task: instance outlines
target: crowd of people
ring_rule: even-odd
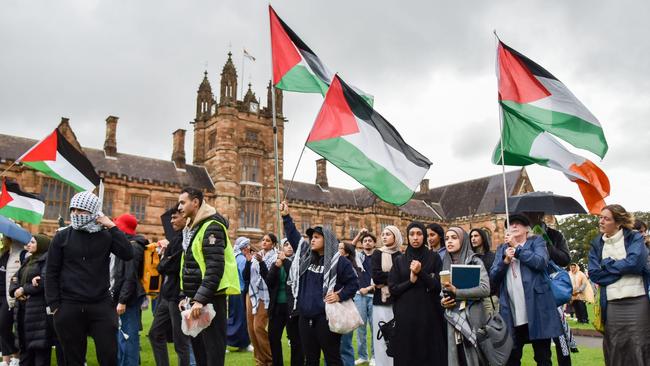
[[[650,243],[645,222],[637,221],[620,205],[607,205],[599,215],[599,235],[592,241],[587,271],[572,261],[564,235],[546,225],[543,212],[515,213],[508,218],[504,241],[493,252],[489,232],[480,228],[441,227],[437,224],[410,223],[403,233],[397,226],[385,226],[378,236],[363,228],[350,243],[341,242],[329,228],[317,225],[302,233],[296,228],[286,202],[280,205],[286,239],[267,232],[258,244],[240,236],[232,243],[228,235],[228,221],[203,199],[201,191],[187,187],[181,191],[178,204],[163,215],[170,230],[166,238],[154,244],[160,260],[156,268],[162,277],[160,292],[151,305],[154,316],[148,335],[156,365],[169,365],[167,342],[173,343],[178,365],[224,365],[228,345],[232,351],[252,352],[255,365],[283,365],[288,357],[291,365],[319,365],[323,354],[327,366],[378,365],[520,365],[525,345],[531,343],[536,365],[552,365],[551,341],[555,344],[558,365],[571,365],[571,352],[578,350],[566,319],[575,317],[580,324],[589,322],[586,303],[598,302],[597,320],[602,322],[604,357],[607,365],[650,365]],[[137,233],[137,219],[128,213],[112,220],[101,213],[98,197],[89,191],[76,194],[70,202],[70,225],[59,230],[53,238],[37,233],[26,246],[4,235],[0,257],[5,296],[0,297],[0,349],[3,359],[1,365],[49,365],[53,346],[58,365],[82,366],[86,361],[87,337],[93,337],[99,365],[137,365],[141,362],[139,338],[142,310],[149,300],[141,280],[148,241]],[[567,304],[558,302],[548,264],[567,269],[572,295]],[[461,287],[448,274],[460,266],[478,268],[476,285]],[[345,315],[357,319],[359,327],[342,332],[332,324]],[[504,339],[495,340],[487,328],[501,321]],[[197,335],[187,336],[187,328],[207,316]],[[291,353],[283,354],[283,336],[286,331]],[[505,354],[501,361],[493,360],[500,352]]]

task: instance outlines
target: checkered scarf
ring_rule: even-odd
[[[268,306],[270,299],[268,288],[260,273],[260,263],[254,258],[251,265],[250,283],[249,288],[249,295],[252,307],[252,313],[256,315],[259,304],[259,300],[263,301],[265,310]],[[277,251],[274,247],[272,250],[264,253],[263,260],[268,270],[274,263],[277,259]]]
[[[99,206],[99,199],[96,195],[89,191],[84,191],[76,194],[72,197],[69,208],[71,209],[75,208],[90,212],[90,214],[71,214],[71,226],[76,230],[86,231],[90,233],[98,232],[102,230],[103,226],[95,221],[101,214]]]

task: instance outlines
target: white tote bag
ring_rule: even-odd
[[[363,325],[363,322],[359,313],[352,299],[347,299],[349,300],[328,304],[330,303],[325,303],[325,309],[330,331],[340,334],[346,334]]]

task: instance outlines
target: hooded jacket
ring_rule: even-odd
[[[199,264],[194,257],[192,251],[192,245],[199,228],[208,220],[215,220],[220,222],[227,228],[229,224],[227,220],[216,212],[216,209],[203,201],[194,219],[188,225],[187,229],[193,232],[189,245],[184,253],[184,263],[181,269],[182,283],[182,290],[183,294],[204,305],[211,302],[216,294],[225,269],[225,261],[226,233],[218,223],[211,223],[207,228],[204,235],[202,245],[202,249],[205,262],[205,274],[202,276]]]
[[[482,239],[483,254],[475,253],[480,258],[484,265],[485,269],[489,272],[494,262],[495,257],[495,253],[491,251],[491,241],[489,237],[485,231],[481,229],[472,229],[469,233],[470,239],[472,232],[477,231]],[[499,289],[497,284],[490,280],[490,295],[498,295]]]
[[[140,279],[142,274],[144,253],[145,247],[148,243],[147,239],[141,235],[135,235],[125,234],[132,246],[134,255],[132,260],[126,261],[116,256],[112,275],[114,279],[114,283],[110,290],[114,304],[115,303],[125,304],[129,306],[134,305],[146,295]]]
[[[183,238],[181,232],[178,232],[175,237],[171,239],[157,267],[159,274],[163,276],[163,280],[160,292],[160,296],[164,299],[176,302],[180,300],[180,281],[179,277],[180,269],[180,261],[183,251],[182,244]]]

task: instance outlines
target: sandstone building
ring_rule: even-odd
[[[349,240],[364,226],[376,234],[389,223],[404,228],[412,220],[470,227],[485,227],[492,232],[494,244],[503,238],[503,216],[491,213],[494,207],[503,202],[503,181],[501,175],[489,176],[442,187],[430,188],[426,178],[411,201],[400,207],[385,203],[364,188],[346,189],[329,187],[324,159],[317,161],[317,177],[315,183],[291,182],[282,179],[283,134],[287,121],[283,116],[283,96],[281,90],[276,90],[276,111],[271,110],[271,86],[267,87],[266,106],[262,106],[249,83],[247,93],[239,99],[237,74],[230,53],[220,75],[218,100],[214,94],[206,71],[197,91],[196,114],[193,123],[193,161],[190,165],[185,158],[185,129],[179,129],[172,133],[173,153],[169,161],[127,154],[119,151],[116,136],[118,117],[110,116],[106,119],[106,136],[103,149],[81,147],[67,118],[63,118],[58,127],[67,139],[89,158],[105,183],[103,212],[114,217],[129,211],[139,219],[138,231],[153,240],[162,237],[161,214],[176,203],[181,187],[193,186],[203,190],[209,203],[230,220],[230,236],[245,235],[257,240],[266,232],[276,232],[272,113],[276,112],[279,143],[281,195],[290,187],[287,197],[296,223],[301,230],[319,223],[334,230],[339,238]],[[45,218],[39,227],[29,227],[32,232],[41,231],[52,233],[58,226],[59,217],[67,219],[69,201],[74,192],[71,188],[23,165],[13,165],[6,175],[19,182],[23,190],[39,194],[46,203]],[[0,134],[0,167],[3,171],[34,144],[36,140]],[[526,171],[522,168],[506,174],[506,186],[510,195],[534,191]]]

